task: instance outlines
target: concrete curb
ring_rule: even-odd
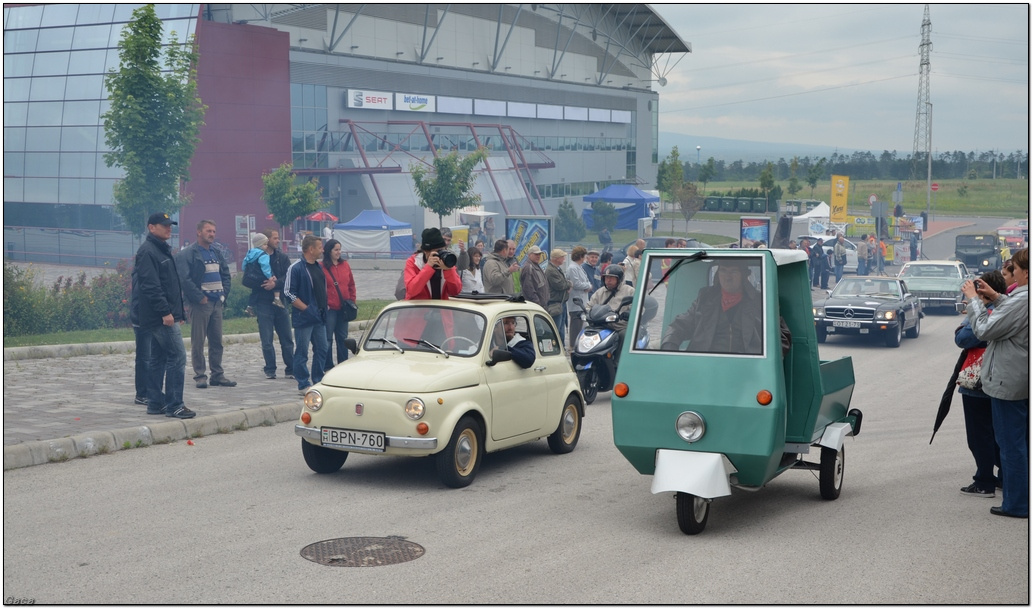
[[[101,355],[133,352],[135,348],[135,341],[120,341],[116,342],[90,343],[59,345],[46,345],[4,348],[4,361],[13,361],[34,359],[57,358],[90,355]],[[223,340],[224,344],[231,344],[259,342],[259,333],[250,333],[248,334],[238,334],[224,335]],[[191,343],[190,337],[186,336],[183,339],[186,352],[190,353]]]
[[[54,358],[63,358],[76,356],[127,353],[135,351],[135,341],[118,341],[116,342],[69,344],[65,345],[47,345],[4,348],[3,361],[9,361]],[[258,333],[223,335],[223,344],[255,343],[261,341]],[[359,332],[364,331],[369,322],[367,319],[362,321],[350,322]],[[189,355],[191,347],[191,340],[189,336],[183,336],[185,350]]]
[[[219,413],[185,420],[164,418],[153,424],[104,432],[97,432],[50,440],[29,442],[4,447],[4,471],[92,456],[131,448],[135,448],[236,431],[244,431],[253,426],[268,426],[296,420],[302,408],[298,402]]]

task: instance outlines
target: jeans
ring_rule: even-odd
[[[151,336],[148,331],[137,326],[133,326],[135,341],[135,398],[147,398],[147,384],[149,361],[151,357]]]
[[[557,326],[558,334],[558,339],[562,347],[563,338],[565,334],[567,313],[566,312],[566,305],[564,302],[562,311],[558,316],[551,316]]]
[[[1021,516],[1029,516],[1029,465],[1028,434],[1029,412],[1029,400],[1005,400],[991,397],[994,433],[1000,451],[1003,492],[1002,510],[1010,514]]]
[[[145,329],[149,335],[151,343],[151,355],[148,366],[147,385],[148,410],[156,410],[164,406],[166,412],[172,412],[183,406],[183,393],[185,377],[186,354],[179,323],[168,326],[163,325]]]
[[[841,280],[843,275],[844,269],[845,264],[834,264],[834,270],[835,278],[837,285]]]
[[[976,463],[976,470],[973,480],[981,490],[994,491],[996,487],[996,478],[994,474],[994,465],[1000,466],[1000,458],[994,434],[991,400],[976,396],[962,394],[967,442],[968,447],[973,456]]]
[[[860,257],[858,261],[857,274],[859,276],[865,276],[868,272],[866,259],[860,259]]]
[[[293,360],[294,374],[297,381],[299,390],[306,388],[321,381],[325,371],[325,364],[328,352],[326,331],[324,325],[309,325],[294,329],[296,345]],[[310,343],[313,349],[313,356],[311,376],[308,368],[309,350]]]
[[[276,374],[276,354],[273,342],[273,335],[274,329],[278,337],[285,374],[293,374],[293,355],[295,347],[292,337],[291,329],[290,314],[285,308],[276,306],[269,302],[255,305],[264,362],[263,370],[267,374]]]
[[[348,323],[342,314],[342,310],[327,309],[326,314],[326,323],[325,323],[327,342],[327,349],[325,369],[327,371],[333,368],[332,346],[336,337],[336,351],[338,364],[348,359],[349,352],[344,343],[348,335]]]
[[[885,275],[885,257],[880,254],[877,259],[878,267],[878,273],[881,275]]]
[[[223,348],[222,337],[223,313],[224,303],[209,301],[204,304],[192,304],[190,313],[192,346],[191,353],[191,363],[193,368],[195,381],[206,380],[206,364],[204,351],[205,341],[208,341],[208,356],[211,373],[211,380],[215,381],[224,378],[222,363]]]

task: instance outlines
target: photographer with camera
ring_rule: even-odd
[[[462,291],[462,283],[456,270],[457,256],[446,248],[446,244],[439,228],[430,227],[422,232],[420,249],[407,260],[404,272],[404,278],[407,300],[424,299],[439,299],[446,300]]]

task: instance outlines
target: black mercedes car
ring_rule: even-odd
[[[864,335],[881,335],[887,347],[898,347],[904,334],[911,338],[918,338],[920,330],[920,321],[923,316],[922,305],[918,298],[909,292],[904,281],[895,278],[862,276],[845,278],[835,286],[827,299],[815,301],[813,311],[818,343],[824,343],[829,335],[843,334]]]

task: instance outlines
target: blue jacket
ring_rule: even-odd
[[[283,292],[288,301],[293,304],[296,299],[309,306],[304,311],[292,306],[291,314],[292,320],[292,327],[299,328],[324,324],[324,312],[315,301],[315,295],[312,280],[306,265],[305,259],[303,257],[293,263],[288,269],[284,285]]]

